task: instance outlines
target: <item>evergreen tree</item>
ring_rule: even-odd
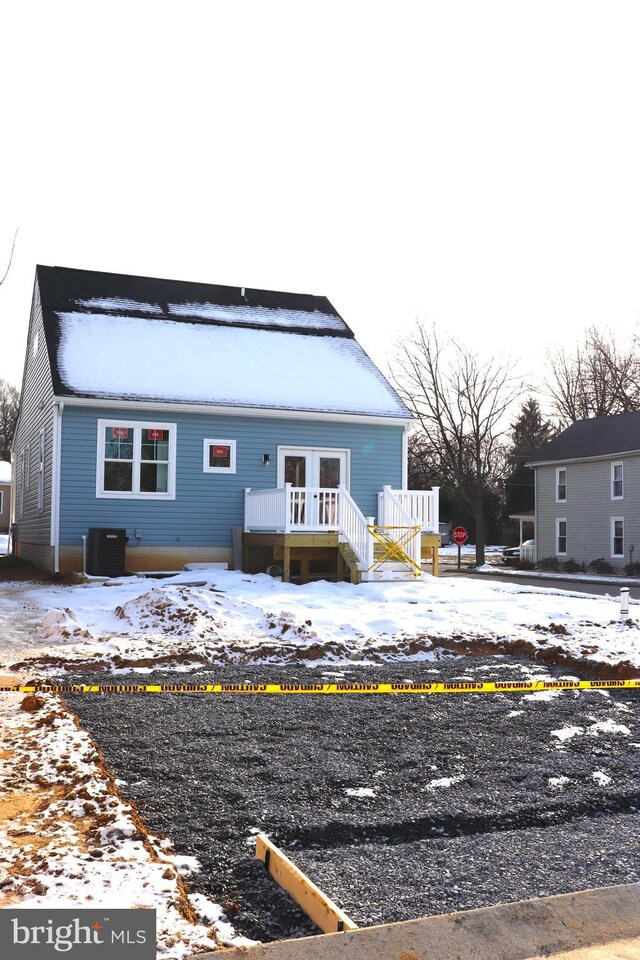
[[[511,442],[507,452],[509,471],[506,482],[505,513],[507,518],[512,514],[534,509],[534,471],[524,465],[532,456],[555,436],[556,430],[550,421],[543,418],[538,401],[530,396],[522,405],[519,416],[511,426]]]

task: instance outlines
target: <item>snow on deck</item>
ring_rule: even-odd
[[[59,369],[63,381],[72,392],[82,395],[277,409],[288,409],[409,418],[406,407],[356,341],[346,337],[314,336],[279,331],[195,324],[166,320],[65,312],[58,314],[60,322]]]

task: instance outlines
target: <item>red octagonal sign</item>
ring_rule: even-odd
[[[468,538],[467,530],[463,527],[459,526],[453,529],[453,539],[456,544],[460,546],[464,544]]]

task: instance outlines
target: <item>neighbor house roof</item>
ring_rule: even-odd
[[[410,419],[408,409],[354,338],[352,331],[325,297],[85,271],[58,267],[37,266],[37,276],[55,393],[60,396],[159,401],[367,415]]]
[[[633,451],[640,451],[640,413],[635,411],[607,417],[586,419],[575,422],[532,456],[528,462],[529,465],[622,454]]]
[[[0,484],[9,484],[11,481],[11,463],[7,461],[0,461]]]

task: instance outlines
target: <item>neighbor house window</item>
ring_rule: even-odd
[[[38,476],[37,480],[38,486],[38,509],[42,510],[44,506],[44,469],[45,447],[45,430],[44,428],[40,431],[39,438],[38,469]]]
[[[566,555],[567,551],[567,523],[566,519],[556,519],[556,553],[559,555]]]
[[[204,439],[203,468],[204,472],[216,473],[236,473],[236,440]]]
[[[556,502],[565,502],[567,499],[567,472],[566,468],[556,468]]]
[[[611,557],[624,557],[624,518],[611,518]]]
[[[176,443],[176,424],[118,420],[98,420],[98,443],[96,496],[109,498],[175,499]]]
[[[26,449],[23,449],[20,454],[19,463],[19,475],[18,498],[18,512],[20,516],[24,513],[26,489],[25,481],[26,461],[27,463]]]
[[[624,495],[623,484],[623,462],[618,463],[613,463],[611,466],[611,499],[622,499]]]

